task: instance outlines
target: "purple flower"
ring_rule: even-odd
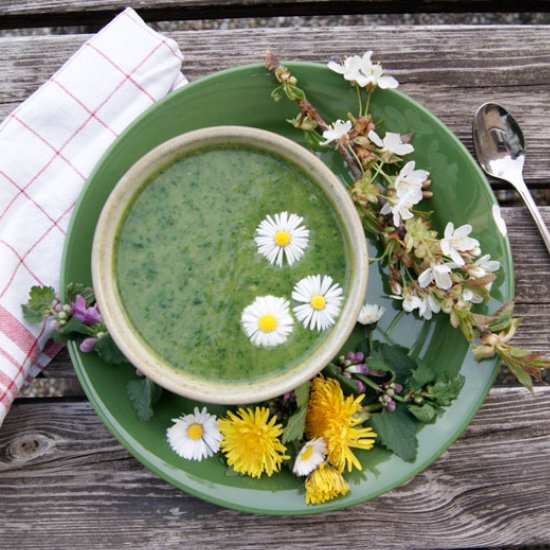
[[[358,373],[364,375],[369,375],[369,370],[368,368],[365,364],[361,363],[360,364],[356,364],[346,368],[346,372],[351,373]]]
[[[92,337],[86,337],[81,343],[79,347],[80,351],[85,352],[83,353],[91,352],[93,349],[97,341],[97,339]]]
[[[71,305],[74,318],[75,317],[79,320],[86,325],[91,326],[98,324],[101,320],[101,316],[97,307],[97,304],[91,307],[86,307],[86,301],[83,296],[77,295],[73,303]]]

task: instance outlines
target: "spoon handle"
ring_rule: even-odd
[[[525,203],[540,232],[541,235],[548,252],[550,255],[550,233],[544,221],[536,204],[533,199],[531,194],[526,185],[521,174],[517,174],[507,179],[516,189]]]

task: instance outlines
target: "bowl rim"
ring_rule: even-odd
[[[104,205],[94,232],[91,263],[93,288],[98,306],[110,335],[126,358],[147,377],[173,393],[202,402],[221,404],[244,404],[262,401],[278,396],[299,386],[322,370],[337,354],[353,330],[365,297],[368,277],[368,257],[366,239],[360,218],[344,184],[336,176],[320,159],[297,143],[270,131],[244,126],[215,126],[187,132],[162,143],[140,158],[118,181]],[[171,368],[138,334],[127,315],[118,291],[114,274],[116,239],[129,206],[152,177],[180,158],[199,149],[220,144],[236,144],[254,148],[280,157],[298,166],[321,190],[338,216],[346,246],[349,274],[348,292],[338,319],[328,335],[317,348],[291,369],[256,381],[232,383],[222,383],[194,377],[185,372]]]

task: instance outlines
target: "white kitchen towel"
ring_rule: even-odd
[[[4,120],[0,127],[0,426],[19,390],[47,365],[60,348],[49,340],[52,330],[44,323],[40,326],[29,325],[22,319],[21,304],[27,301],[29,288],[35,285],[53,286],[57,292],[63,242],[70,217],[80,192],[90,173],[109,145],[139,114],[186,81],[181,72],[182,55],[176,43],[152,30],[132,9],[126,9],[82,46],[51,78]]]

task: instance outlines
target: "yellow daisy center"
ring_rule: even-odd
[[[187,429],[187,434],[190,439],[196,440],[201,439],[202,436],[204,432],[203,428],[200,424],[196,423],[192,423]]]
[[[308,445],[303,453],[302,452],[301,459],[302,461],[306,461],[310,459],[313,454],[313,447],[310,445]]]
[[[265,314],[259,318],[258,323],[258,329],[265,333],[269,333],[273,331],[278,327],[277,319],[273,315],[269,314]]]
[[[276,233],[274,237],[274,241],[278,246],[283,247],[287,246],[290,242],[291,240],[291,236],[289,232],[284,230],[281,230]]]
[[[325,308],[326,304],[326,300],[325,300],[324,296],[317,294],[311,298],[310,304],[314,310],[321,310]]]

